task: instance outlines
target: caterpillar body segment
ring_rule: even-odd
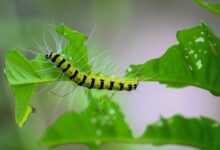
[[[49,60],[64,72],[69,78],[69,79],[73,81],[80,86],[83,86],[91,89],[93,88],[97,89],[116,90],[124,90],[129,91],[134,90],[136,89],[138,85],[138,81],[136,80],[127,80],[117,79],[105,76],[101,76],[89,75],[87,73],[79,71],[79,69],[72,64],[62,56],[60,54],[53,52],[48,53],[50,54],[46,54],[45,58]]]

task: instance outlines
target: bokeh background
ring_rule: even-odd
[[[4,60],[4,56],[7,51],[13,48],[30,49],[36,49],[47,40],[49,32],[52,26],[62,23],[89,35],[88,45],[92,49],[104,50],[102,58],[109,58],[104,60],[97,60],[96,68],[106,70],[110,66],[109,62],[113,62],[119,68],[112,73],[119,75],[131,64],[143,63],[148,59],[161,56],[169,46],[177,42],[175,35],[177,30],[198,24],[202,21],[207,21],[214,31],[220,35],[220,17],[214,15],[199,7],[190,0],[107,0],[109,1],[100,0],[0,0],[0,86],[0,150],[46,150],[47,147],[38,145],[36,141],[49,123],[52,123],[59,114],[62,103],[57,103],[57,98],[47,94],[39,95],[35,95],[31,102],[37,109],[37,112],[33,115],[24,128],[20,129],[15,123],[14,114],[14,105],[15,101],[9,89],[9,87],[3,74]],[[142,135],[146,125],[154,121],[158,120],[161,115],[168,117],[178,113],[187,116],[207,116],[220,121],[220,98],[214,96],[204,90],[192,87],[188,87],[183,89],[169,89],[164,86],[154,82],[142,84],[136,92],[119,94],[119,99],[118,101],[135,136]],[[143,150],[147,149],[152,150],[194,150],[191,148],[170,145],[158,147],[149,145],[110,144],[102,146],[102,149],[120,149]],[[79,145],[68,145],[56,148],[56,150],[73,149],[79,149],[86,150],[86,147]],[[72,105],[81,106],[81,102],[73,102]]]

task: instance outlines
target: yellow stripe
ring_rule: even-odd
[[[57,65],[63,60],[63,57],[62,56],[58,56],[54,63]]]
[[[66,61],[59,67],[63,70],[63,69],[67,69],[66,68],[69,63]]]
[[[86,76],[87,77],[85,81],[81,86],[90,87],[92,82],[93,77],[95,80],[93,88],[100,88],[101,84],[101,80],[104,80],[104,84],[103,89],[109,89],[111,81],[112,82],[114,82],[112,89],[113,90],[120,90],[121,86],[120,84],[122,83],[124,86],[123,85],[123,90],[129,90],[129,86],[130,84],[132,88],[131,90],[135,89],[134,88],[135,83],[136,84],[138,85],[138,81],[134,80],[123,80],[109,77],[103,76],[88,75],[82,72],[79,72],[75,78],[74,77],[73,81],[78,84],[81,82],[82,82],[84,76]],[[50,58],[50,60],[55,60],[54,65],[55,64],[58,65],[62,60],[63,62],[59,68],[63,70],[67,68],[68,64],[71,64],[71,66],[66,70],[66,74],[69,78],[70,77],[74,74],[76,70],[79,70],[75,67],[69,62],[66,60],[67,61],[63,61],[64,58],[61,56],[59,56],[55,59],[55,58],[57,54],[52,52],[52,54]]]

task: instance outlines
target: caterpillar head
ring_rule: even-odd
[[[45,58],[48,59],[50,59],[52,57],[52,53],[54,52],[49,52],[45,54]]]

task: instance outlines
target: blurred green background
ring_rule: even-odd
[[[62,23],[90,36],[88,44],[91,49],[96,49],[105,50],[107,56],[121,69],[113,73],[120,75],[129,64],[136,63],[141,63],[150,58],[160,56],[168,46],[176,42],[175,35],[176,31],[182,28],[191,26],[199,23],[203,20],[207,21],[216,32],[219,34],[220,18],[204,10],[195,4],[190,0],[169,0],[165,1],[161,0],[87,0],[0,0],[0,68],[1,72],[0,79],[1,90],[0,91],[0,150],[40,150],[47,149],[47,147],[38,145],[37,140],[47,125],[53,122],[58,115],[66,110],[56,110],[62,108],[63,104],[54,102],[56,98],[44,93],[41,98],[36,94],[32,100],[32,104],[37,108],[37,112],[33,115],[24,128],[20,129],[15,123],[14,114],[14,105],[15,101],[13,97],[3,73],[4,63],[4,56],[7,51],[13,48],[28,49],[39,49],[39,44],[43,45],[44,38],[48,38],[49,31],[55,25]],[[123,100],[119,101],[127,121],[133,130],[135,135],[140,135],[147,124],[158,119],[161,114],[167,116],[177,113],[183,114],[187,116],[194,116],[205,115],[220,120],[219,110],[220,100],[207,92],[196,88],[187,88],[183,90],[179,90],[167,89],[163,86],[153,83],[147,85],[143,85],[139,91],[135,94],[121,94]],[[105,144],[102,149],[125,149],[180,150],[187,150],[192,148],[172,146],[157,147],[148,145]],[[86,149],[86,147],[80,145],[72,146],[60,146],[56,150],[73,149]],[[79,102],[74,102],[73,105],[80,106]],[[54,107],[54,111],[47,111]]]

